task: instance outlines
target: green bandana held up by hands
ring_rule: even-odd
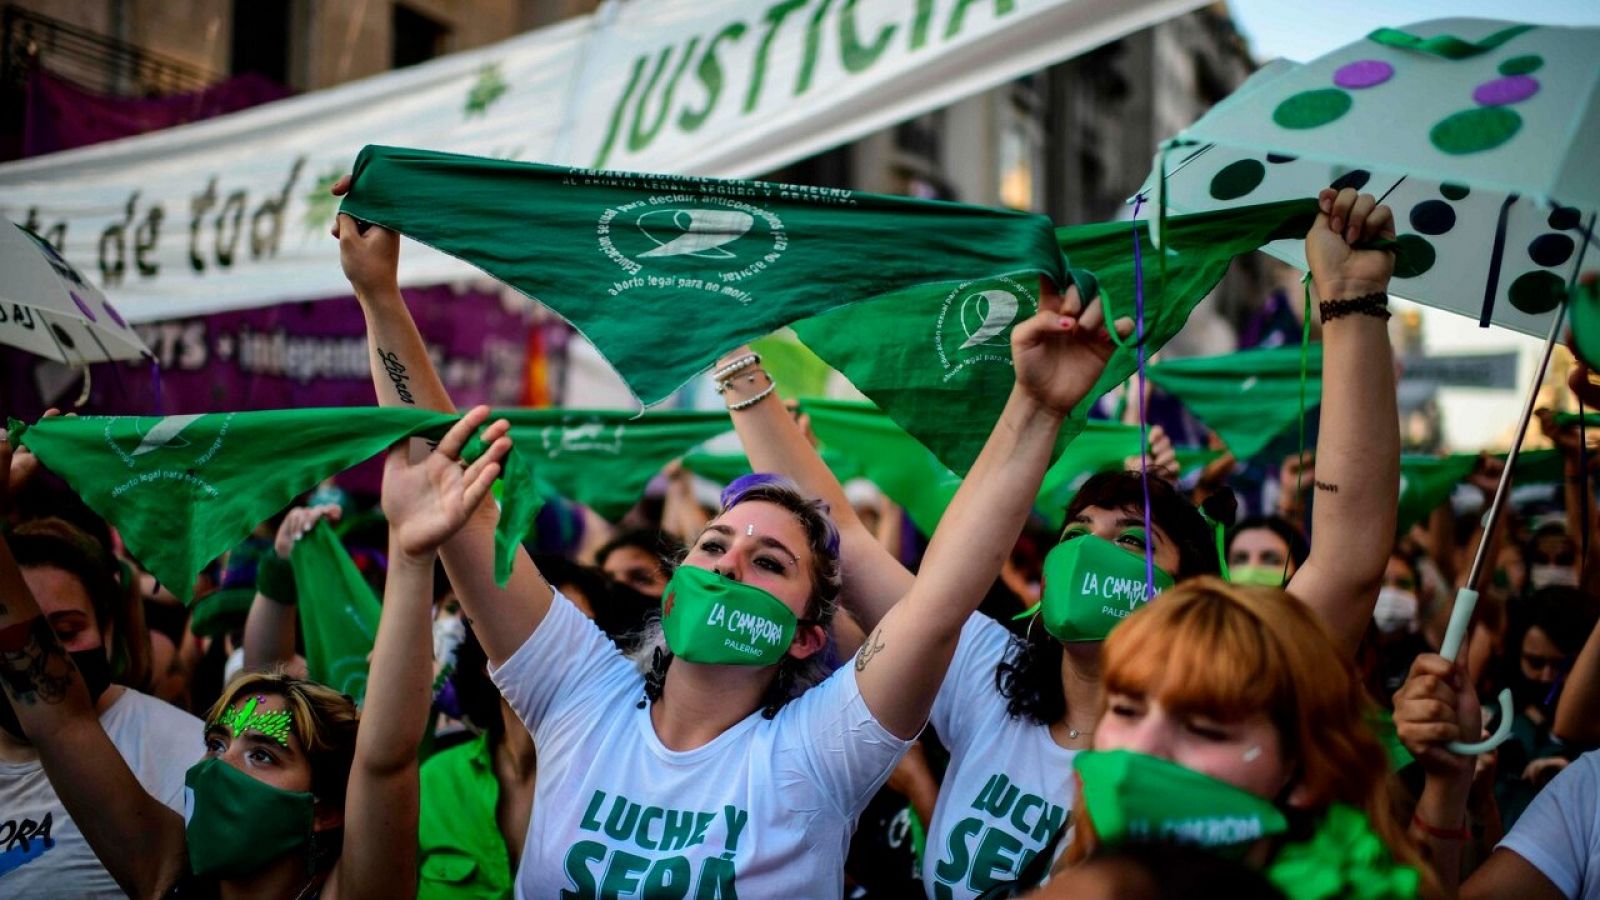
[[[691,663],[765,667],[780,662],[792,643],[798,623],[795,614],[775,596],[761,589],[732,580],[710,570],[684,565],[678,567],[664,592],[662,622],[667,644],[674,655]]]
[[[1064,540],[1047,554],[1043,566],[1041,601],[1018,618],[1041,612],[1046,631],[1062,642],[1103,641],[1112,629],[1148,599],[1144,558],[1096,535],[1083,534]],[[1155,571],[1155,590],[1159,591],[1171,586],[1175,581],[1158,567]]]
[[[306,845],[312,837],[315,800],[311,793],[283,790],[253,778],[219,758],[209,757],[191,767],[186,774],[186,837],[190,866],[194,876],[232,878],[246,875]]]

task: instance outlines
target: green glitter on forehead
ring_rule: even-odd
[[[293,714],[288,710],[255,712],[262,697],[257,695],[238,707],[224,710],[218,717],[215,724],[229,728],[236,739],[247,730],[253,730],[287,747]]]

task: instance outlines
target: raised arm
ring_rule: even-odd
[[[360,303],[367,326],[370,359],[377,398],[381,406],[411,405],[450,413],[456,410],[437,374],[400,291],[397,279],[399,235],[377,226],[361,225],[341,212],[332,231],[340,243],[341,263]],[[498,514],[495,504],[486,498],[461,530],[440,548],[440,555],[451,583],[480,636],[489,660],[498,665],[519,648],[542,620],[554,595],[523,549],[516,548],[511,578],[503,589],[494,578],[494,530]],[[341,196],[349,188],[348,176],[333,188]]]
[[[385,465],[382,508],[390,523],[389,562],[382,615],[372,655],[366,695],[346,797],[342,854],[334,875],[339,900],[409,896],[415,893],[419,783],[417,754],[431,708],[432,667],[422,664],[432,653],[432,570],[438,547],[461,526],[487,495],[511,443],[506,437],[494,438],[490,450],[465,469],[454,462],[463,444],[487,417],[487,408],[480,407],[458,422],[441,441],[437,451],[412,464],[405,446],[391,450]]]
[[[257,591],[248,614],[243,635],[244,669],[263,670],[289,661],[294,657],[297,622],[296,593],[290,559],[295,544],[320,520],[338,521],[342,512],[337,503],[296,508],[286,514],[275,535],[273,553],[262,560],[258,568]]]
[[[1039,312],[1013,330],[1012,342],[1017,381],[998,422],[940,522],[912,587],[868,635],[854,662],[862,696],[876,718],[893,733],[907,738],[921,729],[954,652],[962,626],[997,577],[1031,510],[1063,420],[1090,391],[1115,347],[1105,333],[1099,301],[1081,305],[1074,289],[1064,298],[1046,291],[1041,297]],[[1123,321],[1123,334],[1132,327]]]
[[[45,619],[5,540],[0,535],[0,682],[21,726],[37,752],[52,787],[104,866],[125,892],[135,898],[156,897],[177,880],[186,863],[185,820],[146,792],[102,728],[81,676]],[[0,477],[10,472],[11,449],[0,431]],[[6,484],[0,481],[0,512],[6,507]]]
[[[914,578],[856,516],[838,480],[828,468],[773,389],[773,381],[756,362],[739,370],[728,377],[723,395],[729,406],[735,429],[754,471],[781,474],[793,479],[805,492],[826,501],[839,532],[843,583],[842,602],[867,632],[874,630],[892,607],[910,590]],[[753,355],[748,347],[738,348],[719,361],[718,369]],[[753,400],[752,405],[736,410],[732,407]]]
[[[1394,236],[1393,215],[1370,195],[1327,189],[1319,197],[1322,209],[1305,241],[1315,290],[1322,303],[1324,356],[1319,438],[1316,451],[1311,552],[1287,588],[1318,613],[1343,650],[1353,656],[1372,614],[1396,530],[1399,483],[1399,428],[1393,357],[1388,337],[1387,317],[1350,309],[1339,315],[1330,303],[1377,295],[1384,302],[1394,260],[1388,251],[1355,249],[1355,244]]]

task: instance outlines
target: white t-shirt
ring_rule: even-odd
[[[1010,632],[987,616],[975,612],[964,625],[952,663],[932,708],[931,722],[952,755],[928,831],[922,876],[929,899],[974,898],[994,884],[1014,880],[1068,822],[1076,790],[1072,764],[1076,751],[1061,747],[1051,736],[1049,727],[1007,715],[1007,701],[995,685],[996,666],[1004,659],[1012,643]],[[1066,834],[1056,844],[1057,855],[1066,848]]]
[[[62,804],[38,761],[15,764],[0,763],[0,897],[125,897],[101,863]],[[203,756],[203,726],[199,719],[156,698],[125,687],[121,696],[99,716],[104,730],[141,785],[160,802],[182,813],[185,772]]]
[[[1499,845],[1521,856],[1537,869],[1568,897],[1600,900],[1600,751],[1589,751],[1571,763],[1538,794]]]
[[[878,724],[858,692],[853,666],[847,665],[767,719],[755,712],[703,747],[681,753],[662,746],[645,707],[643,677],[594,624],[557,592],[549,612],[529,640],[490,676],[534,737],[540,770],[516,888],[517,898],[682,896],[743,897],[841,896],[844,858],[855,820],[910,745]]]

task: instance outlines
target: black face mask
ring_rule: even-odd
[[[95,703],[111,684],[111,667],[103,647],[96,647],[87,650],[70,652],[70,656],[86,684],[91,704]],[[16,739],[26,741],[26,737],[18,719],[8,694],[0,690],[0,728]]]

